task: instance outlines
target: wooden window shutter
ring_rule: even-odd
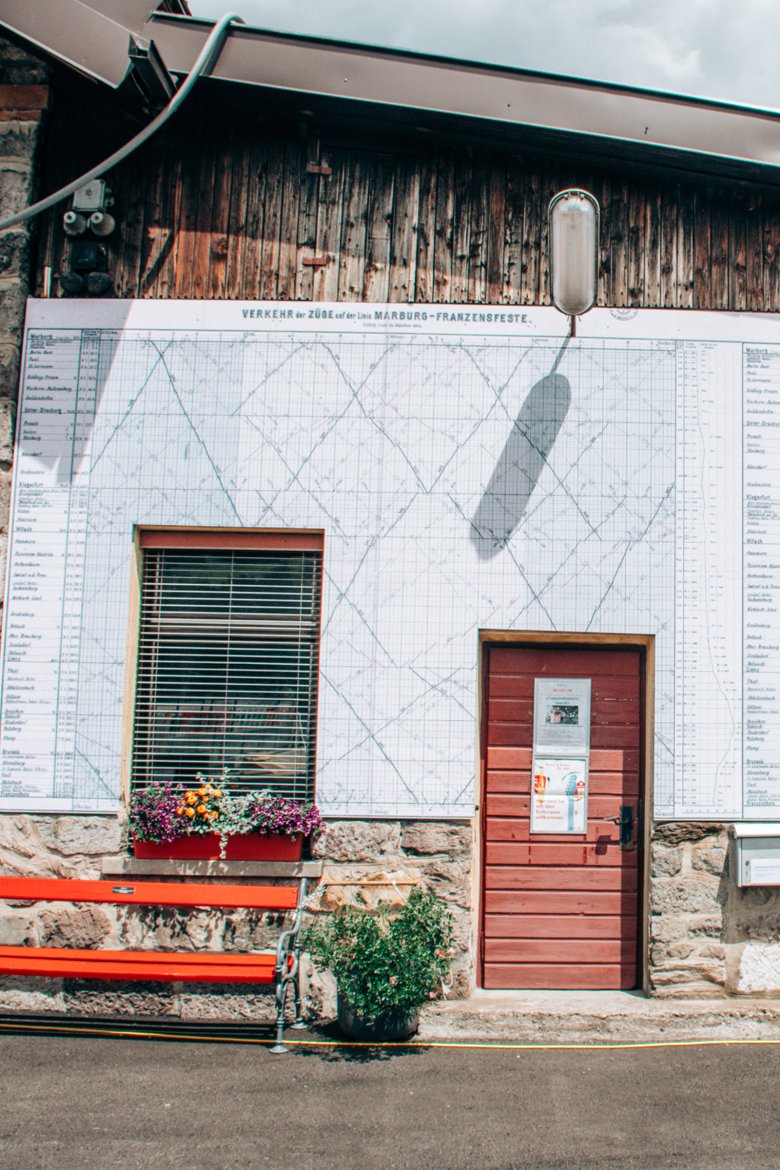
[[[316,710],[321,590],[322,537],[318,534],[208,533],[184,530],[143,530],[141,536],[143,567],[131,783],[135,788],[166,779],[192,784],[196,771],[212,777],[229,771],[229,787],[234,793],[264,787],[287,796],[311,800],[314,795]]]

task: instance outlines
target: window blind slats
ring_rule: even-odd
[[[319,552],[164,548],[145,548],[142,592],[132,770],[132,785],[143,786],[157,780],[178,780],[190,784],[198,771],[215,776],[228,769],[233,791],[267,787],[285,795],[309,799],[314,795],[314,742],[318,656],[321,559]]]

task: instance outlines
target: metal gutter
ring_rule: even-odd
[[[442,119],[471,128],[480,122],[504,133],[549,134],[564,150],[569,142],[586,149],[623,151],[657,166],[691,166],[714,171],[727,169],[740,176],[777,182],[780,165],[780,112],[528,71],[242,27],[233,28],[212,76],[225,83],[256,88],[302,107],[317,102],[358,118],[373,111],[386,117],[437,124]],[[129,33],[153,42],[170,74],[187,75],[212,29],[211,21],[153,11],[153,0],[0,0],[0,24],[50,55],[116,89],[127,78]]]
[[[310,95],[349,105],[349,103],[494,122],[503,126],[544,130],[632,145],[645,151],[674,152],[767,167],[780,167],[780,113],[771,111],[520,70],[265,31],[245,26],[233,30],[213,77],[288,94]],[[185,73],[208,32],[210,22],[155,13],[142,34],[154,40],[172,73]]]

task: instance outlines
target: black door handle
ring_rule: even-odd
[[[622,804],[618,816],[601,818],[605,821],[619,825],[619,844],[621,849],[626,850],[634,848],[634,810],[632,805]]]

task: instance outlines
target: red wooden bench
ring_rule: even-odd
[[[40,976],[85,979],[212,982],[221,983],[245,982],[275,986],[276,1003],[276,1042],[271,1052],[286,1052],[283,1041],[287,995],[292,985],[295,1009],[294,1027],[302,1027],[299,969],[302,915],[307,882],[303,878],[297,887],[223,884],[54,879],[0,876],[0,898],[11,902],[56,901],[168,907],[247,908],[275,913],[294,912],[292,926],[280,933],[276,950],[245,954],[211,952],[173,952],[77,949],[27,946],[0,946],[0,975]]]

